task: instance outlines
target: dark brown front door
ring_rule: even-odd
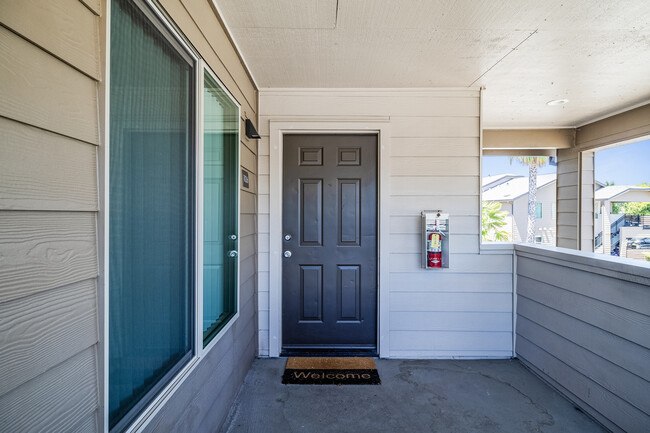
[[[285,135],[283,157],[284,176],[283,181],[283,347],[285,351],[326,349],[331,350],[376,350],[377,300],[377,135]]]

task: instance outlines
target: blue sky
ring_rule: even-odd
[[[506,156],[485,156],[483,159],[483,164],[482,173],[484,177],[508,173],[526,176],[528,176],[528,167],[516,161],[510,162],[510,158]],[[556,166],[547,165],[538,169],[538,174],[545,174],[556,173]]]
[[[596,179],[603,182],[612,181],[619,185],[635,185],[650,181],[650,140],[643,141],[597,152],[595,156],[595,175]]]
[[[595,156],[595,175],[597,180],[604,182],[609,181],[619,185],[635,185],[645,182],[650,182],[650,140],[643,141],[597,152]],[[483,157],[483,176],[488,176],[506,173],[510,173],[527,176],[529,168],[514,161],[511,165],[509,157],[491,157]],[[556,172],[556,166],[547,166],[538,169],[538,174],[548,174]]]

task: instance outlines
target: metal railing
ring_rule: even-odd
[[[640,215],[624,215],[625,221],[624,226],[627,227],[636,227],[640,225],[640,221],[641,219]]]
[[[627,215],[622,215],[622,216],[612,223],[611,224],[611,230],[610,232],[612,236],[613,236],[619,232],[621,227],[625,227],[626,219]]]
[[[639,215],[628,215],[626,214],[621,216],[615,221],[611,223],[610,228],[611,248],[615,247],[619,244],[620,240],[620,229],[623,227],[636,227],[640,226],[641,219]],[[594,248],[600,247],[603,243],[602,236],[602,232],[595,237],[594,242]]]
[[[620,241],[620,231],[621,227],[639,227],[641,219],[639,215],[629,215],[625,214],[618,218],[615,222],[611,224],[611,248],[614,248],[619,245]]]

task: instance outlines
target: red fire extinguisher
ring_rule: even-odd
[[[442,253],[441,234],[437,232],[433,232],[428,235],[427,258],[428,268],[442,268]]]

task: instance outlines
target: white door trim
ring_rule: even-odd
[[[378,312],[377,340],[379,357],[388,358],[389,350],[389,227],[390,221],[389,217],[390,133],[390,119],[386,117],[357,117],[337,118],[309,117],[291,118],[283,117],[276,120],[269,120],[270,137],[269,142],[269,186],[270,218],[269,235],[269,357],[279,357],[282,345],[282,180],[283,172],[282,161],[283,135],[296,133],[315,134],[330,134],[343,133],[348,134],[373,132],[378,134]]]

